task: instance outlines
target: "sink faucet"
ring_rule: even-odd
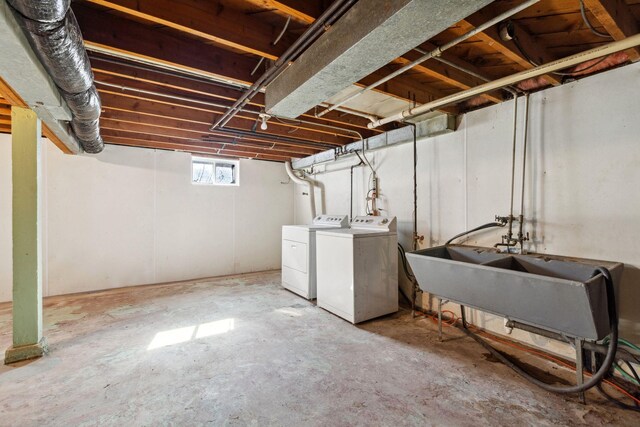
[[[494,248],[505,247],[507,252],[511,253],[514,252],[523,254],[527,252],[524,246],[524,242],[529,240],[529,233],[523,233],[523,227],[524,219],[522,215],[517,218],[512,215],[506,216],[495,216],[496,221],[507,223],[509,224],[508,234],[501,236],[501,242],[494,245]],[[519,231],[516,238],[514,237],[513,228],[513,221],[519,221]],[[519,244],[519,250],[517,247]]]

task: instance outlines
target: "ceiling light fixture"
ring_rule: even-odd
[[[266,130],[268,129],[268,125],[267,122],[271,117],[271,116],[265,113],[260,113],[259,116],[262,122],[261,121],[260,128],[262,130]]]

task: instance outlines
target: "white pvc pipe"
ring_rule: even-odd
[[[296,184],[303,185],[307,187],[309,195],[310,200],[310,204],[311,216],[313,220],[316,216],[315,195],[315,187],[312,181],[303,179],[297,176],[293,170],[290,162],[286,160],[285,165],[285,169],[290,179]]]
[[[333,111],[333,110],[338,111],[357,116],[368,119],[371,123],[380,117],[356,110],[344,107],[337,107],[330,104],[322,103],[318,106],[329,108]],[[321,115],[316,114],[315,117],[320,119]],[[329,110],[324,110],[327,112]]]
[[[581,63],[624,50],[640,45],[640,33],[621,40],[583,52],[502,78],[472,88],[413,108],[407,109],[393,115],[368,124],[370,129],[395,121],[400,121],[435,110],[444,106],[465,100],[484,93],[518,83],[522,81],[581,64]]]

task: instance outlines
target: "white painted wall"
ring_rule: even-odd
[[[640,196],[640,97],[637,89],[640,78],[640,62],[573,83],[532,94],[530,102],[530,120],[525,203],[526,229],[532,236],[531,251],[625,262],[626,266],[621,295],[621,335],[640,344]],[[507,215],[509,208],[513,104],[505,103],[466,114],[457,132],[418,142],[418,233],[425,235],[424,248],[441,244],[457,233],[493,220],[496,214]],[[406,247],[411,248],[412,217],[412,143],[369,153],[369,158],[378,171],[383,207],[388,215],[398,217],[400,240]],[[349,213],[349,165],[358,161],[351,158],[316,168],[316,179],[325,186],[327,213]],[[364,214],[364,194],[369,173],[365,168],[354,170],[354,214]],[[297,223],[308,222],[308,199],[296,187],[295,206]],[[490,246],[498,241],[504,229],[474,235],[467,243]],[[503,331],[502,319],[475,313],[474,322],[498,332]],[[520,176],[521,151],[518,151],[516,173]],[[520,333],[517,337],[530,341],[533,337]],[[534,342],[547,347],[547,341],[536,338]],[[516,196],[519,203],[520,182],[518,177]],[[519,123],[523,120],[521,101]],[[518,202],[514,214],[519,213]]]
[[[46,141],[44,152],[44,255],[44,296],[136,285],[183,280],[220,275],[280,268],[280,240],[281,226],[293,222],[293,202],[292,185],[282,185],[288,180],[282,164],[249,160],[240,160],[241,185],[237,187],[191,185],[190,154],[115,146],[107,146],[100,156],[66,156]],[[0,135],[0,301],[11,300],[11,149],[9,135]]]

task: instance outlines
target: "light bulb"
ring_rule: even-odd
[[[265,118],[263,118],[263,120],[260,126],[261,130],[267,130],[268,126]]]

